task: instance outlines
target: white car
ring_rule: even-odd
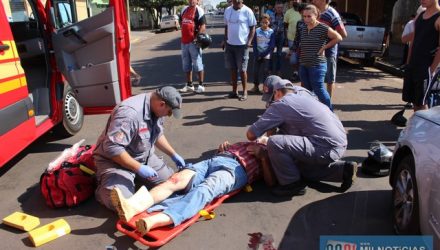
[[[179,18],[177,15],[170,15],[162,17],[160,24],[160,31],[169,30],[169,29],[178,30],[180,29]]]
[[[418,111],[408,120],[407,125],[402,131],[396,144],[391,167],[390,182],[392,189],[394,226],[397,233],[406,234],[415,234],[432,235],[434,239],[434,249],[440,249],[440,105],[424,111]]]

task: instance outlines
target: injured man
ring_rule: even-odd
[[[143,185],[132,197],[124,197],[122,193],[117,187],[111,191],[111,200],[121,220],[128,221],[138,214],[147,210],[150,212],[161,211],[151,216],[137,220],[136,225],[138,232],[144,234],[155,228],[170,225],[177,226],[195,215],[208,204],[216,198],[239,189],[254,181],[262,176],[268,186],[273,186],[276,182],[271,168],[265,145],[255,142],[246,142],[231,144],[226,141],[220,145],[217,153],[211,158],[195,164],[189,164],[182,170],[163,183],[148,191]],[[177,191],[183,194],[171,196]]]

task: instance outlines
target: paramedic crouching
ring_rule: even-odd
[[[282,196],[304,195],[306,186],[305,181],[319,181],[324,180],[342,182],[341,188],[345,190],[349,188],[355,175],[357,166],[354,162],[336,161],[341,158],[346,150],[347,144],[346,133],[342,124],[336,115],[326,106],[321,103],[307,91],[303,88],[293,85],[288,81],[270,75],[265,82],[263,98],[266,102],[272,102],[262,116],[247,130],[247,139],[254,140],[267,132],[270,136],[267,142],[267,149],[272,168],[279,185],[272,190],[273,195]]]
[[[163,133],[163,127],[164,117],[173,114],[175,118],[180,118],[180,110],[182,102],[182,98],[176,89],[172,87],[164,87],[153,92],[141,94],[128,98],[116,107],[111,114],[104,131],[98,139],[94,157],[97,168],[97,176],[98,186],[94,195],[98,201],[111,210],[115,210],[111,202],[110,193],[113,188],[117,187],[125,197],[131,197],[135,191],[135,176],[139,179],[149,188],[165,181],[174,173],[173,169],[166,165],[162,158],[158,157],[155,153],[155,147],[172,158],[178,168],[185,166],[184,159],[175,152]]]

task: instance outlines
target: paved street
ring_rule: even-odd
[[[345,193],[337,193],[329,182],[309,188],[305,196],[285,200],[273,197],[261,182],[256,183],[250,193],[243,192],[228,200],[216,210],[216,219],[209,221],[200,221],[160,249],[246,249],[251,233],[260,232],[267,235],[272,235],[279,249],[318,249],[319,235],[347,234],[370,235],[393,234],[391,212],[391,194],[387,178],[373,178],[359,174],[357,181],[352,188]],[[38,189],[39,176],[50,160],[56,157],[63,149],[84,138],[88,144],[94,143],[106,123],[107,115],[87,116],[83,130],[74,137],[58,141],[48,135],[33,144],[4,168],[0,180],[1,212],[2,218],[15,211],[21,211],[40,217],[42,225],[60,218],[66,219],[72,228],[72,233],[42,246],[38,249],[103,249],[111,245],[119,249],[144,249],[148,248],[115,231],[116,215],[106,210],[92,199],[75,208],[52,210],[45,205]],[[232,142],[245,140],[245,131],[264,110],[264,103],[260,101],[261,96],[250,95],[246,103],[223,98],[231,88],[228,84],[230,74],[224,69],[223,53],[220,47],[223,29],[211,27],[208,32],[214,39],[213,45],[204,52],[207,91],[203,94],[184,94],[183,118],[179,120],[171,118],[166,121],[165,132],[168,139],[179,153],[189,162],[195,162],[210,157],[219,143],[225,140]],[[366,157],[370,141],[379,140],[392,148],[400,130],[389,122],[390,117],[402,106],[400,96],[402,80],[375,69],[340,63],[337,80],[338,84],[333,100],[336,112],[343,122],[348,134],[349,146],[345,159],[361,162]],[[142,37],[132,47],[132,65],[142,76],[141,86],[133,88],[135,93],[152,90],[159,86],[170,85],[177,87],[183,86],[184,78],[181,68],[179,32],[169,32]],[[26,234],[1,224],[0,237],[4,240],[0,241],[0,249],[23,249],[32,248]],[[287,67],[283,69],[285,77],[289,76]]]

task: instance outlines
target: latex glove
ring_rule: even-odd
[[[158,176],[157,172],[151,167],[147,165],[141,165],[141,166],[138,171],[137,174],[143,178],[148,179],[146,180],[151,180],[157,178]]]
[[[176,153],[171,157],[172,159],[175,163],[178,169],[180,170],[185,166],[185,162],[184,159],[178,154]]]

